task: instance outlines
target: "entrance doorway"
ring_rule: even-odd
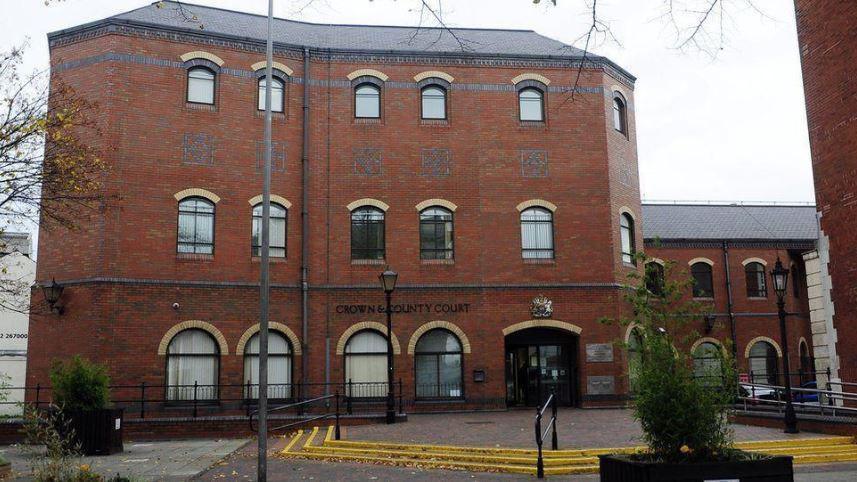
[[[566,331],[548,328],[532,328],[507,335],[505,342],[505,355],[507,398],[507,406],[538,406],[552,393],[556,393],[558,404],[566,406],[576,406],[578,401],[578,385],[577,367],[578,337]]]

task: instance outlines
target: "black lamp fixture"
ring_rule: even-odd
[[[379,279],[381,283],[383,289],[385,293],[392,293],[394,290],[396,285],[398,274],[387,267],[387,269],[379,275]]]
[[[379,279],[385,294],[386,304],[386,313],[387,331],[386,335],[387,345],[387,376],[388,390],[386,404],[386,423],[389,424],[395,423],[394,393],[394,368],[392,338],[392,308],[391,297],[396,285],[398,274],[390,269],[389,266],[379,275]]]
[[[65,309],[61,306],[58,306],[57,304],[64,290],[64,286],[57,283],[53,277],[50,282],[42,285],[43,294],[49,306],[51,311],[61,315]]]
[[[798,433],[796,414],[792,402],[791,377],[787,335],[785,302],[784,297],[787,289],[789,270],[785,269],[778,256],[774,269],[771,272],[772,281],[777,298],[777,302],[780,331],[780,335],[783,354],[782,358],[784,379],[785,397],[785,404],[784,419],[785,433]]]
[[[705,334],[710,334],[713,330],[714,326],[716,322],[716,316],[712,313],[707,313],[704,315],[705,329]]]
[[[775,292],[779,301],[783,300],[787,289],[789,271],[783,267],[783,266],[778,256],[774,269],[771,272]]]

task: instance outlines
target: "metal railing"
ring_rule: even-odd
[[[558,450],[558,440],[556,428],[557,412],[557,402],[555,392],[551,394],[542,406],[537,408],[537,412],[534,425],[535,435],[538,452],[537,457],[537,478],[544,478],[544,470],[543,447],[544,439],[548,432],[551,432],[551,450]],[[550,406],[552,414],[546,429],[542,432],[542,421],[544,413]]]
[[[857,392],[850,392],[834,390],[813,388],[792,387],[792,405],[797,412],[813,414],[835,416],[845,415],[851,417],[857,416]],[[786,404],[785,387],[780,385],[776,385],[746,382],[741,382],[738,398],[739,404],[746,411],[750,411],[760,408],[773,408],[780,412],[784,410]],[[857,383],[843,382],[835,382],[831,384],[857,387]],[[747,391],[746,396],[742,391]]]
[[[304,425],[312,422],[329,418],[335,418],[335,427],[334,434],[335,440],[340,440],[340,395],[338,391],[335,394],[318,397],[311,399],[270,408],[266,411],[270,415],[290,409],[306,407],[321,402],[325,402],[324,406],[329,409],[329,402],[332,398],[335,402],[334,407],[334,411],[325,413],[274,427],[269,427],[268,432],[282,431]],[[258,433],[258,426],[254,426],[254,422],[257,418],[259,413],[258,409],[251,411],[248,416],[248,421],[252,432]]]

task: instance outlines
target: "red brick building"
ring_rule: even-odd
[[[607,59],[590,55],[581,67],[580,51],[529,31],[459,29],[451,32],[395,27],[335,26],[276,20],[275,49],[271,304],[273,397],[310,396],[360,381],[358,396],[386,394],[383,293],[376,277],[388,265],[400,274],[393,300],[393,348],[397,377],[415,410],[533,405],[554,389],[564,404],[587,406],[623,403],[628,393],[627,356],[614,342],[628,337],[628,329],[597,322],[623,313],[622,284],[635,267],[630,256],[642,240],[632,76]],[[31,318],[28,385],[45,384],[51,359],[78,353],[108,364],[114,383],[145,384],[168,399],[209,398],[243,397],[241,385],[254,380],[259,289],[255,209],[260,201],[263,116],[258,108],[264,77],[264,17],[204,7],[188,6],[204,28],[187,21],[168,2],[165,8],[147,7],[49,35],[53,73],[99,104],[104,135],[99,141],[111,166],[106,190],[117,199],[77,232],[41,231],[37,280],[63,284],[62,314]],[[773,260],[773,245],[763,244],[735,255]],[[770,296],[741,310],[771,312]],[[698,255],[720,260],[717,246]],[[770,337],[769,322],[753,327]],[[718,317],[727,312],[717,291]],[[690,250],[676,248],[675,255],[690,257]],[[751,339],[749,327],[738,342]]]
[[[823,292],[819,294],[819,302],[828,305],[828,319],[812,320],[819,325],[814,331],[820,344],[830,353],[830,367],[844,380],[853,382],[857,376],[857,352],[852,348],[857,341],[857,259],[853,256],[857,242],[857,229],[853,221],[857,215],[857,155],[857,127],[854,122],[857,109],[857,30],[855,26],[857,3],[828,0],[796,0],[795,5],[803,74],[816,197],[822,228],[819,255],[822,264]]]

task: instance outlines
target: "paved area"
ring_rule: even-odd
[[[193,440],[150,442],[125,442],[125,453],[99,457],[82,457],[80,463],[89,465],[92,471],[107,477],[119,474],[129,477],[134,480],[156,481],[184,481],[196,476],[246,444],[248,439],[233,439],[231,440]],[[29,456],[17,445],[0,447],[0,451],[12,464],[13,480],[30,480],[30,469]]]
[[[407,423],[390,425],[371,425],[347,427],[345,436],[351,440],[392,441],[414,443],[532,448],[534,444],[534,410],[514,410],[503,412],[487,412],[440,414],[423,414],[409,415]],[[634,421],[630,410],[610,409],[561,409],[558,414],[557,431],[561,448],[617,447],[641,444],[639,425]],[[806,432],[794,435],[788,435],[777,429],[739,425],[733,425],[736,440],[764,440],[800,437],[815,437],[820,435]]]

